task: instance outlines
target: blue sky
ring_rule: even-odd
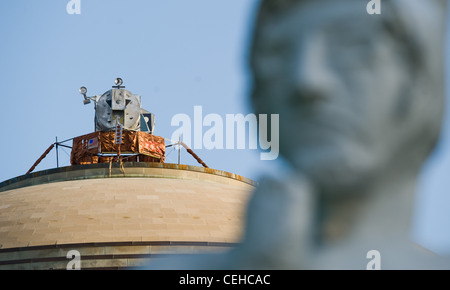
[[[140,0],[121,1],[115,0],[81,0],[81,15],[69,15],[66,11],[67,0],[32,1],[28,0],[12,0],[3,2],[0,12],[0,74],[3,112],[0,116],[2,131],[0,146],[2,157],[0,168],[0,182],[24,174],[55,139],[63,140],[93,132],[93,104],[84,106],[78,88],[85,85],[88,89],[88,95],[101,94],[110,89],[116,77],[122,77],[127,90],[142,96],[142,104],[145,109],[156,114],[156,135],[169,138],[176,128],[169,125],[174,114],[183,113],[193,117],[195,105],[202,105],[204,115],[215,112],[225,118],[225,114],[251,113],[248,101],[249,80],[246,58],[254,15],[258,0],[232,0],[222,1],[200,0],[170,0],[166,1]],[[420,182],[414,228],[416,240],[426,247],[438,252],[450,252],[450,197],[448,193],[450,165],[447,117],[440,146],[424,169]],[[236,173],[256,180],[263,172],[272,172],[281,166],[277,161],[261,161],[257,150],[203,150],[195,151],[210,167]],[[56,167],[55,150],[37,167],[36,171]],[[59,154],[61,167],[70,165],[70,150],[60,149]],[[198,165],[192,157],[183,152],[182,163]],[[167,162],[176,163],[178,153],[168,150]]]

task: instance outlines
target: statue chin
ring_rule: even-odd
[[[321,194],[339,196],[354,193],[369,185],[371,179],[379,173],[381,167],[375,158],[373,154],[355,146],[347,146],[340,149],[335,146],[329,146],[329,148],[318,149],[309,151],[307,150],[298,150],[287,159],[292,163],[294,170],[307,177],[315,187]]]

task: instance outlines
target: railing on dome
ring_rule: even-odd
[[[136,132],[124,130],[122,137],[122,144],[115,144],[115,131],[103,132],[96,132],[54,143],[46,150],[27,172],[27,174],[32,173],[38,165],[51,151],[54,147],[56,150],[57,161],[58,159],[58,146],[72,149],[71,160],[71,165],[88,164],[115,162],[156,162],[165,163],[165,149],[174,146],[182,147],[200,164],[204,167],[208,168],[204,161],[196,154],[186,144],[181,141],[175,141],[154,135],[149,134],[142,132]],[[73,140],[73,147],[63,144]],[[173,142],[174,143],[165,146],[165,140]],[[58,161],[56,166],[59,167]],[[181,163],[179,158],[178,163]]]

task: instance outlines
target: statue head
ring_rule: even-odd
[[[366,10],[367,1],[355,0],[264,0],[261,5],[255,25],[251,53],[251,67],[253,79],[252,104],[256,113],[280,114],[280,153],[297,170],[301,171],[315,183],[321,191],[335,193],[356,191],[379,178],[393,173],[406,171],[416,173],[435,145],[440,131],[444,98],[444,81],[443,58],[445,18],[445,1],[435,0],[381,0],[382,10],[380,15],[369,15]]]

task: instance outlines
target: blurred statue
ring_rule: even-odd
[[[308,213],[309,227],[303,227],[307,242],[302,242],[304,248],[271,257],[267,267],[346,268],[364,269],[369,262],[367,254],[371,249],[380,252],[382,268],[411,268],[450,267],[450,263],[442,264],[419,250],[410,240],[409,234],[418,172],[435,145],[439,136],[444,106],[444,85],[445,1],[383,1],[381,15],[368,15],[365,10],[365,1],[354,0],[332,1],[275,1],[263,1],[257,21],[252,51],[251,65],[254,79],[252,99],[256,113],[280,113],[280,152],[295,170],[293,179],[305,180],[309,193],[301,187],[289,189],[290,180],[272,181],[280,188],[285,188],[286,199],[296,195],[310,195],[308,206],[299,204],[296,211],[290,203],[278,212],[297,211],[294,218],[302,218],[300,210]],[[280,247],[287,238],[286,247],[292,249],[293,240],[305,237],[293,235],[294,227],[277,237]],[[258,195],[270,195],[268,186],[261,186],[248,209],[257,213]]]
[[[265,178],[253,194],[247,209],[247,216],[242,243],[235,249],[222,255],[206,255],[184,260],[166,260],[163,268],[248,269],[366,269],[375,253],[379,254],[376,269],[421,269],[450,268],[450,261],[428,252],[415,245],[410,238],[411,215],[413,211],[416,181],[421,166],[435,146],[439,137],[444,105],[444,49],[446,17],[446,0],[384,0],[381,14],[369,15],[366,11],[367,2],[359,0],[266,0],[261,3],[256,22],[251,53],[251,68],[253,76],[252,103],[256,114],[280,114],[280,152],[292,169],[290,174],[281,178]]]

